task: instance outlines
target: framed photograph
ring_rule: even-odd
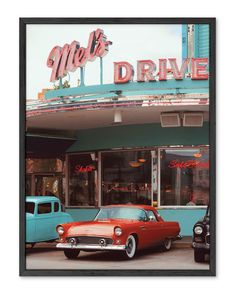
[[[215,122],[216,81],[215,60],[216,18],[20,18],[20,25],[20,276],[216,276],[216,257]]]

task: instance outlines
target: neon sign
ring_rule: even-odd
[[[84,67],[87,61],[92,61],[96,59],[96,57],[104,57],[108,53],[109,47],[113,42],[107,41],[107,37],[106,37],[101,29],[97,29],[96,31],[91,32],[89,37],[88,44],[86,48],[80,46],[80,42],[74,41],[70,44],[66,44],[62,47],[56,46],[52,49],[48,57],[47,62],[47,66],[52,69],[50,81],[54,82],[60,78],[63,78],[68,72],[72,72],[79,68]]]
[[[181,168],[179,169],[188,168],[202,168],[209,169],[209,161],[203,161],[191,160],[183,161],[173,160],[169,163],[168,167],[172,169],[175,168]]]
[[[92,165],[83,166],[79,164],[80,165],[76,165],[74,171],[76,174],[80,173],[91,172],[95,170],[95,167]]]
[[[63,47],[57,46],[53,47],[47,59],[47,66],[52,69],[50,81],[54,82],[66,76],[68,72],[74,72],[76,69],[84,67],[88,61],[93,61],[98,57],[102,58],[108,53],[109,47],[112,43],[111,41],[107,41],[107,38],[104,34],[103,30],[97,29],[90,33],[88,41],[87,47],[82,47],[78,41],[73,41],[70,45],[66,43]],[[186,73],[193,80],[206,80],[210,77],[207,70],[208,62],[208,58],[185,58],[180,65],[177,62],[176,58],[162,58],[155,62],[152,60],[138,60],[136,73],[138,82],[166,81],[168,73],[171,73],[175,80],[184,80]],[[114,84],[123,84],[132,81],[134,76],[134,68],[129,62],[126,61],[114,62]]]
[[[141,60],[137,61],[137,82],[143,82],[147,81],[149,82],[158,80],[159,81],[167,81],[167,73],[171,72],[175,80],[182,80],[185,76],[187,70],[191,61],[191,73],[190,75],[192,80],[207,80],[209,75],[206,69],[208,64],[208,58],[188,58],[184,59],[179,69],[176,58],[158,59],[158,66],[160,72],[156,73],[156,64],[151,60]],[[133,66],[129,63],[125,61],[121,62],[114,62],[114,83],[118,84],[127,83],[133,80],[134,72]],[[170,65],[170,69],[166,67],[168,61]]]

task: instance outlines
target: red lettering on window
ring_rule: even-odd
[[[92,165],[83,166],[79,164],[80,165],[76,165],[74,171],[74,172],[78,174],[79,173],[91,172],[95,170],[95,167]]]
[[[209,167],[209,161],[203,161],[191,160],[183,161],[173,160],[169,163],[168,167],[173,169],[174,168],[182,168],[180,169],[187,168],[203,168],[208,169]]]

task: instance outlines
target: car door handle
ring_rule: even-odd
[[[140,226],[141,230],[146,230],[146,227],[144,226]]]

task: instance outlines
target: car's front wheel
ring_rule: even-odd
[[[135,256],[137,249],[137,244],[136,239],[133,235],[129,235],[126,242],[126,248],[122,253],[122,257],[126,259],[131,259]]]
[[[64,255],[69,259],[73,259],[77,258],[78,254],[79,256],[80,250],[76,249],[65,249],[64,251]]]
[[[204,262],[205,260],[205,254],[203,250],[194,249],[194,258],[195,262]]]

